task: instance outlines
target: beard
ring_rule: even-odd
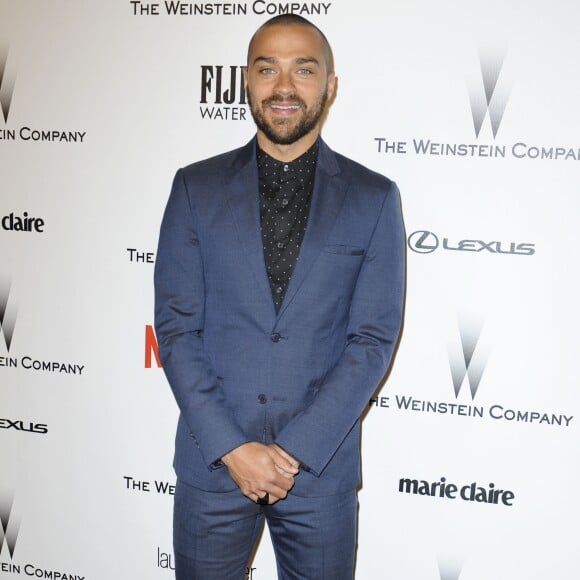
[[[328,96],[325,89],[310,109],[303,100],[295,94],[285,97],[278,95],[273,95],[259,104],[253,101],[249,88],[247,94],[247,99],[253,119],[257,126],[271,142],[277,145],[291,145],[315,129],[323,115]],[[269,104],[282,103],[300,106],[303,115],[297,120],[287,119],[282,118],[271,122],[267,121],[263,111],[269,106]]]

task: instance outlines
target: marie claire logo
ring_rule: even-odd
[[[529,243],[506,242],[497,240],[487,241],[476,239],[464,239],[458,240],[447,237],[440,238],[433,232],[426,230],[418,230],[409,235],[408,240],[409,248],[416,253],[425,254],[429,254],[440,248],[444,250],[462,252],[502,254],[525,256],[529,256],[535,254],[535,244]]]
[[[247,120],[247,103],[243,77],[243,66],[235,65],[201,65],[200,76],[200,114],[202,119],[215,120],[226,120],[243,121]]]
[[[41,233],[45,232],[44,231],[45,220],[41,218],[31,216],[25,211],[22,216],[17,215],[13,212],[2,217],[0,222],[3,229],[7,231]]]
[[[490,420],[521,424],[561,427],[570,427],[574,415],[531,408],[515,408],[497,402],[483,405],[472,404],[479,392],[485,369],[488,363],[489,342],[481,339],[483,324],[477,324],[473,322],[459,321],[459,334],[450,344],[448,351],[452,386],[455,400],[427,400],[409,395],[378,396],[369,400],[369,406],[381,409],[395,409],[400,412],[431,413],[448,416],[466,417],[475,420]],[[467,384],[471,403],[460,402],[460,398],[466,400],[462,393]]]
[[[7,127],[0,129],[0,141],[50,142],[57,143],[83,143],[86,136],[86,131],[74,131],[50,128],[43,128],[31,127],[27,125],[23,125],[18,128],[13,128]],[[9,116],[11,110],[16,77],[16,71],[12,62],[12,57],[9,58],[9,49],[7,45],[0,43],[0,107],[5,125],[7,125]]]
[[[493,47],[480,53],[477,66],[474,61],[473,71],[477,73],[468,82],[469,103],[476,142],[444,142],[421,136],[401,140],[383,136],[373,137],[377,153],[395,155],[412,155],[430,157],[480,158],[527,160],[538,161],[580,161],[580,147],[562,144],[547,143],[541,144],[515,140],[510,144],[497,143],[496,138],[500,130],[510,95],[510,86],[511,80],[505,72],[506,53]],[[484,134],[491,137],[491,143],[482,142]]]
[[[133,16],[241,16],[250,14],[262,16],[272,16],[291,13],[304,16],[321,15],[327,15],[332,4],[331,2],[275,2],[264,0],[254,0],[250,2],[197,2],[193,3],[176,0],[166,0],[162,2],[155,2],[135,0],[129,0]]]
[[[513,501],[516,495],[513,491],[498,488],[494,482],[485,485],[481,485],[476,482],[472,482],[465,484],[456,484],[448,482],[446,477],[441,477],[440,480],[432,482],[425,480],[415,479],[404,477],[399,480],[399,492],[413,495],[417,495],[452,500],[462,500],[466,502],[471,502],[495,505],[513,506]]]

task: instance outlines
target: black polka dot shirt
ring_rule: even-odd
[[[259,148],[257,154],[259,178],[261,229],[265,263],[276,311],[279,311],[297,260],[306,229],[311,202],[318,151],[318,140],[310,149],[298,158],[288,163],[281,162],[273,158]]]

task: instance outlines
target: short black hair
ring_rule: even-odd
[[[262,29],[277,25],[284,26],[305,26],[315,30],[319,34],[322,39],[327,73],[334,72],[334,61],[331,47],[329,42],[324,33],[315,25],[310,21],[303,17],[292,13],[276,15],[263,23],[256,31],[249,42],[248,49],[248,60],[249,58],[249,54],[254,38],[258,32]]]

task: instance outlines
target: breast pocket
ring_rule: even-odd
[[[333,296],[348,300],[356,283],[359,271],[364,261],[365,251],[362,246],[343,244],[330,244],[323,247],[316,264],[309,274],[308,281],[312,284],[311,288],[316,288],[320,296],[324,296],[330,302]]]
[[[347,256],[363,256],[365,252],[363,248],[357,246],[338,244],[332,244],[324,246],[324,251],[328,253],[333,254]]]

